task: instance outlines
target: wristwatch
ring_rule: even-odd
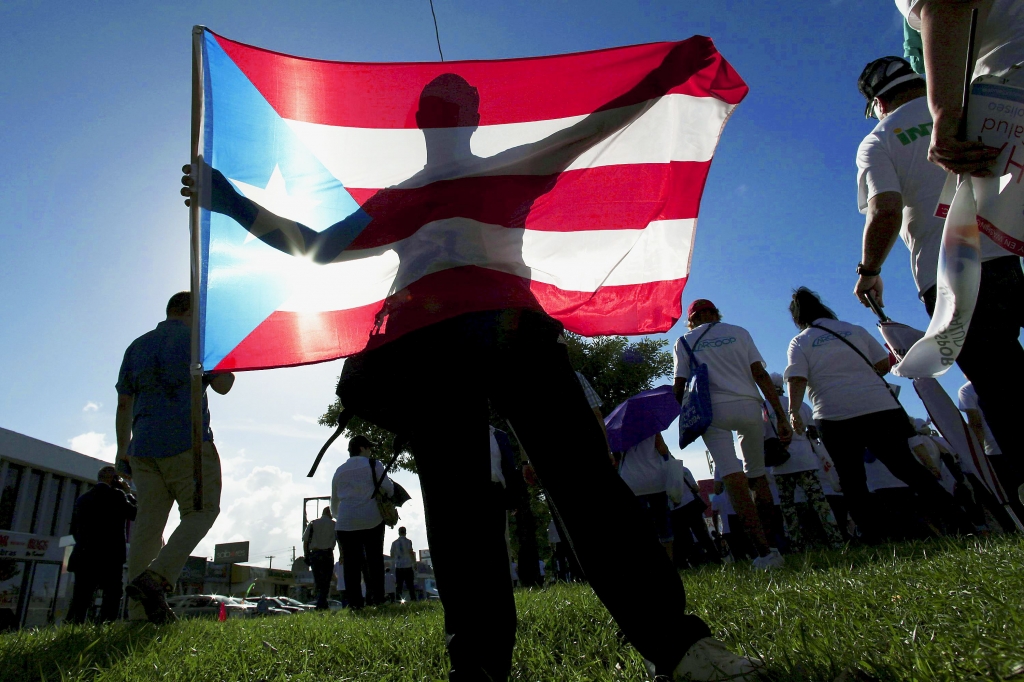
[[[867,268],[863,263],[858,263],[856,270],[857,274],[861,276],[868,277],[872,277],[880,275],[881,269],[877,269],[875,270]]]

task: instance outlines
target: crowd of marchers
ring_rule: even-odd
[[[714,466],[716,528],[708,532],[695,483],[655,434],[608,462],[608,442],[593,417],[594,400],[570,364],[560,324],[539,311],[519,308],[471,313],[423,327],[372,352],[402,392],[382,393],[383,403],[365,402],[364,418],[410,437],[426,511],[426,529],[441,602],[452,681],[508,680],[517,624],[508,549],[508,510],[496,494],[500,470],[488,467],[487,418],[492,407],[508,420],[552,508],[559,571],[586,579],[655,677],[677,680],[756,680],[769,664],[731,652],[700,617],[687,613],[683,584],[671,561],[696,563],[748,556],[757,570],[781,567],[785,550],[797,550],[816,537],[828,545],[918,535],[964,534],[1010,526],[969,458],[910,419],[883,377],[890,370],[890,356],[866,329],[838,318],[810,289],[800,287],[793,295],[788,314],[797,328],[782,375],[771,375],[748,330],[728,321],[710,300],[693,301],[687,312],[688,331],[676,343],[676,390],[684,402],[695,366],[707,369],[712,417],[702,437]],[[884,57],[868,64],[857,83],[877,124],[857,150],[858,200],[867,217],[855,293],[865,304],[883,305],[881,270],[897,237],[906,241],[921,302],[930,315],[937,302],[936,270],[943,224],[935,209],[948,173],[993,177],[998,150],[960,136],[967,45],[976,46],[972,78],[994,78],[1009,88],[1024,85],[1024,1],[896,0],[907,22],[907,57]],[[96,586],[112,599],[122,587],[108,575],[124,561],[124,521],[135,516],[128,562],[130,617],[160,624],[175,619],[166,599],[187,558],[218,517],[221,488],[220,462],[204,405],[201,508],[195,504],[189,406],[191,297],[185,293],[171,297],[166,320],[128,347],[117,383],[117,464],[77,506],[71,567],[77,575],[74,614],[82,614]],[[1018,255],[983,236],[978,301],[957,362],[969,381],[958,397],[1003,487],[1019,498],[1023,433],[1013,421],[1022,412],[1024,279]],[[322,582],[327,548],[341,545],[346,585],[359,581],[366,564],[367,602],[380,600],[383,520],[378,502],[393,488],[385,470],[353,439],[348,460],[335,473],[331,515],[307,533],[308,554]],[[458,116],[460,104],[442,93],[423,103]],[[204,379],[218,394],[230,391],[234,377],[227,372]],[[181,521],[164,545],[161,533],[176,502]],[[412,549],[401,543],[392,554],[406,562]],[[971,9],[978,9],[976,40],[971,40]],[[101,529],[94,519],[114,520]]]

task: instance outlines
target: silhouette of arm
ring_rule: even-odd
[[[300,223],[277,215],[240,194],[221,172],[212,168],[208,168],[211,186],[209,210],[229,216],[253,235],[268,245],[290,255],[308,257],[316,263],[324,264],[334,261],[369,221],[365,212],[358,210],[322,231],[318,232]]]
[[[542,140],[510,149],[491,157],[496,169],[492,174],[556,174],[563,171],[585,152],[633,122],[654,105],[657,99],[684,82],[704,64],[696,64],[689,46],[681,44],[674,47],[666,56],[661,64],[630,90],[599,107],[595,112],[568,128],[559,131]]]

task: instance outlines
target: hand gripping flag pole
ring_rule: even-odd
[[[200,354],[200,335],[201,253],[200,202],[197,197],[202,189],[198,184],[194,184],[189,209],[191,281],[191,348],[190,377],[191,447],[193,458],[193,474],[194,484],[193,509],[200,512],[203,508],[203,485],[202,454],[204,429],[203,418],[203,367]],[[202,178],[200,148],[202,130],[203,64],[202,54],[204,26],[193,26],[192,37],[192,91],[191,114],[191,159],[192,177],[195,183]]]

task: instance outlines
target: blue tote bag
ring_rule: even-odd
[[[687,385],[687,390],[682,401],[679,422],[679,448],[684,448],[706,432],[712,421],[712,408],[708,369],[706,364],[698,363],[690,347],[682,336],[680,339],[689,357],[691,375]],[[714,325],[713,322],[698,339],[697,344]]]

